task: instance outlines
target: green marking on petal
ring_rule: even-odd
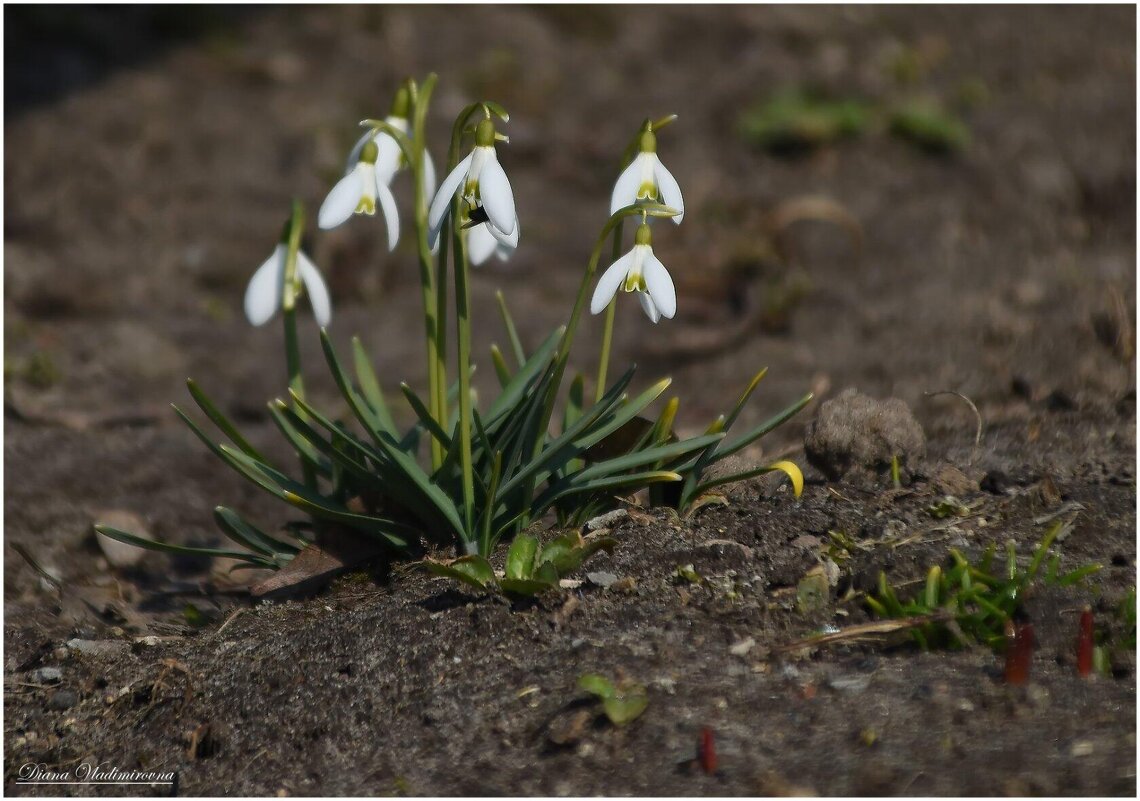
[[[375,201],[367,197],[362,197],[356,208],[355,213],[359,214],[363,214],[371,216],[375,214],[376,208]]]

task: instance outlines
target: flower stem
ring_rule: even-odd
[[[458,430],[462,479],[465,530],[463,534],[465,547],[470,554],[473,545],[477,549],[477,535],[474,529],[474,481],[472,451],[472,417],[470,387],[470,354],[471,344],[468,276],[469,266],[459,224],[460,200],[452,197],[449,218],[441,234],[440,251],[440,281],[442,285],[447,263],[447,249],[445,243],[450,237],[453,253],[452,260],[455,268],[458,390],[459,413]],[[459,114],[453,127],[445,175],[449,173],[455,166],[464,128],[470,116],[483,108],[482,104],[471,104]],[[446,410],[446,386],[443,390],[443,409]],[[440,301],[446,300],[445,290],[440,289]],[[444,304],[439,301],[438,306],[442,309]]]
[[[446,381],[446,369],[444,363],[444,335],[443,308],[437,301],[437,283],[428,237],[427,213],[430,199],[426,197],[424,182],[425,140],[425,120],[430,98],[438,77],[432,72],[414,94],[412,145],[414,159],[411,164],[414,184],[415,223],[427,341],[427,368],[429,411],[433,418],[446,427],[447,410],[445,400],[441,407],[441,398],[446,399],[446,387],[440,390],[440,383]],[[433,471],[439,468],[444,458],[442,443],[432,436],[430,440],[431,463]]]
[[[474,491],[471,436],[472,417],[470,387],[470,354],[471,344],[468,276],[469,268],[460,230],[453,224],[452,229],[455,271],[457,342],[457,365],[459,385],[459,421],[460,453],[463,484],[464,520],[468,537],[473,534]],[[459,200],[453,200],[452,220],[458,213]]]
[[[294,199],[289,226],[282,301],[285,356],[290,389],[297,398],[305,399],[296,321],[296,300],[302,289],[297,263],[304,222],[304,211],[301,202]],[[303,456],[299,456],[305,485],[312,490],[317,488],[317,478],[313,465]],[[307,415],[294,399],[293,409],[302,420],[307,420]]]
[[[607,307],[604,325],[596,389],[595,404],[604,396],[611,349],[613,328],[616,310],[616,294]],[[623,222],[619,221],[613,230],[613,260],[616,261],[620,257],[623,229]]]

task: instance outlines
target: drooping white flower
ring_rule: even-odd
[[[282,242],[277,244],[272,254],[255,272],[248,285],[244,299],[245,314],[252,325],[260,326],[272,319],[282,304],[288,246]],[[322,327],[327,326],[331,319],[331,305],[328,290],[319,271],[306,254],[298,249],[296,266],[317,322]]]
[[[476,266],[480,265],[494,255],[501,261],[507,261],[517,248],[520,234],[520,227],[516,216],[515,221],[515,228],[512,234],[508,235],[503,234],[494,224],[489,221],[469,227],[465,224],[463,228],[465,234],[468,259],[471,265]]]
[[[643,130],[639,144],[639,153],[620,175],[614,187],[611,199],[611,215],[623,208],[643,201],[660,202],[679,211],[672,219],[676,224],[680,224],[684,215],[684,202],[678,183],[672,174],[662,163],[656,152],[656,136],[652,130]]]
[[[639,300],[644,311],[652,322],[657,323],[661,317],[672,318],[676,312],[676,297],[674,285],[668,271],[652,251],[651,232],[648,224],[644,222],[637,229],[633,248],[617,260],[603,273],[593,294],[590,307],[591,313],[596,315],[606,309],[620,288],[627,292],[638,292]]]
[[[512,189],[505,173],[498,161],[495,146],[495,129],[491,119],[483,119],[476,128],[474,149],[444,179],[433,199],[428,213],[429,245],[436,247],[443,222],[450,210],[452,200],[459,191],[469,208],[473,220],[485,215],[485,225],[493,226],[492,234],[496,232],[506,239],[513,239],[512,247],[517,246],[517,217]]]
[[[349,155],[346,166],[346,173],[350,171],[358,161],[364,146],[370,139],[377,145],[376,175],[378,182],[390,187],[393,179],[400,170],[409,166],[403,152],[395,139],[386,131],[375,131],[369,130],[358,139]],[[436,189],[436,175],[434,165],[429,152],[424,149],[424,196],[431,199]],[[402,133],[407,134],[409,130],[409,122],[406,117],[391,115],[384,119],[386,123]]]
[[[359,158],[355,165],[332,189],[321,206],[318,216],[319,227],[327,230],[341,225],[355,213],[374,216],[378,200],[385,219],[388,235],[389,251],[394,250],[399,237],[399,218],[395,200],[386,182],[381,180],[376,166],[380,147],[373,141],[367,141],[362,145]]]

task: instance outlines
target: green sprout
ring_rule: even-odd
[[[504,576],[497,577],[490,563],[481,555],[463,556],[449,562],[425,561],[423,566],[434,574],[453,579],[485,591],[499,590],[510,595],[533,596],[558,586],[560,579],[578,569],[584,561],[600,550],[612,551],[618,541],[608,537],[583,538],[576,530],[559,536],[544,546],[534,536],[524,533],[515,537],[508,551]]]
[[[648,706],[647,689],[642,685],[626,681],[619,681],[616,685],[601,674],[583,674],[578,681],[578,686],[601,700],[606,717],[616,726],[622,726],[631,722],[642,714]]]
[[[647,490],[650,504],[693,510],[718,486],[778,470],[790,476],[796,497],[804,484],[798,465],[786,460],[711,478],[707,470],[782,424],[811,400],[810,394],[732,441],[724,440],[765,371],[756,375],[735,407],[696,436],[678,437],[673,425],[680,401],[671,398],[656,415],[649,409],[670,386],[667,378],[635,391],[633,368],[607,380],[615,300],[608,305],[596,390],[589,400],[582,374],[565,381],[573,344],[607,245],[620,256],[624,223],[631,216],[640,224],[633,248],[647,247],[649,218],[680,220],[683,210],[679,187],[657,157],[657,133],[675,117],[645,121],[627,152],[618,186],[629,190],[628,206],[617,203],[596,238],[567,321],[533,348],[526,347],[501,293],[497,301],[509,348],[489,353],[500,392],[485,404],[472,391],[470,267],[494,253],[506,259],[519,244],[519,224],[512,191],[496,154],[506,137],[495,127],[510,120],[506,110],[490,100],[470,104],[454,120],[444,179],[432,199],[435,170],[426,149],[426,121],[435,75],[419,84],[409,79],[400,87],[388,118],[367,120],[345,171],[316,215],[322,229],[381,212],[392,250],[400,233],[388,180],[400,168],[412,172],[414,195],[412,216],[423,302],[427,387],[422,395],[405,383],[398,387],[406,408],[397,411],[359,337],[352,340],[350,354],[338,352],[325,327],[331,318],[328,292],[315,266],[301,250],[304,212],[296,202],[276,251],[253,277],[246,294],[246,315],[258,326],[282,311],[288,394],[268,403],[270,417],[294,453],[295,469],[257,449],[194,381],[187,382],[191,396],[213,431],[176,406],[178,415],[225,466],[303,515],[272,534],[225,506],[214,510],[218,527],[242,550],[186,547],[147,539],[103,524],[96,529],[108,537],[165,552],[232,558],[242,567],[279,569],[326,538],[355,538],[390,558],[412,558],[428,547],[454,549],[461,558],[451,562],[428,560],[428,569],[476,586],[527,595],[547,587],[612,540],[585,540],[575,533],[561,535],[542,548],[528,530],[550,517],[571,530],[593,515],[616,507],[623,497]],[[320,325],[323,358],[349,413],[348,420],[318,407],[305,394],[297,320],[300,298],[307,298]],[[672,281],[656,257],[652,263],[633,260],[624,281],[653,319],[672,316],[676,306]],[[505,577],[497,579],[487,560],[500,542],[512,542]],[[449,350],[448,330],[457,334]]]
[[[932,101],[926,100],[914,100],[903,105],[890,112],[889,129],[895,135],[923,149],[933,153],[949,153],[965,149],[969,145],[971,137],[968,125],[959,118]]]
[[[1014,542],[1007,543],[1005,565],[995,565],[996,544],[989,545],[978,564],[973,564],[955,548],[949,551],[954,565],[945,571],[939,566],[930,567],[923,589],[909,600],[901,601],[884,574],[880,573],[877,592],[864,598],[868,606],[877,617],[896,619],[929,617],[932,621],[910,630],[921,649],[959,647],[982,642],[998,650],[1005,644],[1005,627],[1022,603],[1025,595],[1045,566],[1043,580],[1046,585],[1065,587],[1071,586],[1100,570],[1101,565],[1087,565],[1060,575],[1060,554],[1055,554],[1046,562],[1050,547],[1066,528],[1059,521],[1045,535],[1034,551],[1027,567],[1019,566]]]
[[[793,151],[810,149],[862,134],[869,122],[869,112],[864,103],[853,99],[834,100],[819,94],[797,90],[789,90],[781,93],[764,103],[747,110],[739,120],[740,132],[746,140],[766,149],[774,151]]]

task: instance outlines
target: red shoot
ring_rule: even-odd
[[[717,759],[714,742],[714,734],[712,729],[706,726],[702,730],[698,750],[698,760],[701,767],[707,775],[712,775],[716,772],[717,766]]]
[[[1083,677],[1090,675],[1093,669],[1094,641],[1094,634],[1093,615],[1090,607],[1086,607],[1082,612],[1080,619],[1077,646],[1077,667],[1079,675]]]
[[[1006,637],[1006,658],[1004,672],[1004,678],[1007,684],[1020,685],[1028,683],[1034,647],[1034,629],[1031,623],[1007,624]]]

